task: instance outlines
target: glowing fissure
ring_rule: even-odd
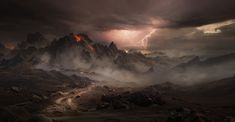
[[[79,35],[75,35],[74,37],[76,42],[78,43],[82,41],[82,37]]]
[[[95,48],[90,44],[80,35],[75,35],[74,37],[76,42],[79,43],[84,42],[86,46],[86,48],[92,52],[96,52]]]

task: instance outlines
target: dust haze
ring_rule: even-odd
[[[235,61],[231,60],[219,62],[215,64],[210,64],[201,66],[200,63],[214,58],[216,57],[205,57],[201,58],[197,56],[191,55],[181,55],[177,57],[177,53],[173,58],[172,56],[164,57],[162,59],[167,58],[168,62],[167,64],[163,64],[157,60],[159,56],[154,55],[155,57],[148,56],[149,60],[156,62],[150,66],[144,64],[140,62],[136,62],[132,63],[133,67],[137,70],[133,71],[128,69],[121,68],[114,63],[113,63],[112,59],[107,58],[101,59],[97,59],[93,58],[92,60],[88,62],[81,57],[77,56],[79,52],[79,48],[75,47],[76,48],[69,49],[65,51],[56,57],[56,59],[53,59],[53,64],[51,64],[51,55],[46,52],[40,57],[41,63],[35,66],[36,69],[42,69],[47,71],[54,70],[59,71],[67,75],[81,75],[81,73],[93,78],[104,81],[103,83],[110,85],[122,85],[130,87],[142,87],[149,86],[154,84],[171,83],[180,85],[187,86],[214,81],[224,78],[234,76]],[[199,61],[194,62],[195,58]],[[137,51],[135,52],[141,53],[141,51]],[[133,85],[128,84],[133,82]],[[175,55],[172,52],[171,55]],[[219,56],[215,58],[221,58]],[[227,55],[232,55],[230,54],[224,54]],[[188,64],[188,66],[183,66]]]

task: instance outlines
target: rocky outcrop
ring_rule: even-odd
[[[147,72],[145,71],[139,71],[137,67],[138,66],[142,67],[142,65],[149,68],[153,65],[149,63],[151,59],[146,58],[145,56],[140,53],[127,53],[122,50],[119,50],[114,42],[112,42],[108,45],[96,42],[92,40],[85,34],[80,33],[76,35],[72,33],[61,38],[56,39],[49,44],[46,44],[47,40],[43,36],[42,34],[38,33],[28,34],[27,40],[19,44],[17,48],[11,52],[10,58],[0,62],[1,66],[5,68],[18,66],[16,65],[21,64],[25,64],[36,65],[42,63],[44,63],[41,58],[46,54],[48,58],[47,65],[54,66],[59,66],[63,68],[68,69],[77,65],[76,69],[81,67],[86,66],[87,69],[91,69],[95,67],[103,67],[103,61],[108,62],[109,65],[112,66],[130,71],[137,72]],[[43,46],[48,45],[45,47]]]
[[[4,60],[4,57],[10,50],[5,47],[1,42],[0,44],[0,62],[3,58]]]
[[[119,94],[103,95],[101,98],[102,103],[97,105],[97,110],[108,109],[108,108],[115,109],[129,109],[135,106],[146,107],[156,104],[159,105],[165,104],[165,102],[159,93],[160,92],[154,91],[142,90],[144,91],[132,92],[126,92]]]
[[[34,115],[25,109],[21,107],[10,107],[6,108],[0,108],[0,121],[3,122],[53,122],[50,119],[43,115],[36,115],[36,114]]]
[[[18,47],[20,49],[26,49],[30,47],[41,48],[43,48],[47,46],[49,42],[48,41],[41,33],[37,32],[35,33],[31,33],[27,35],[27,39],[19,44]]]
[[[179,107],[181,108],[177,108],[171,111],[169,116],[167,120],[167,122],[211,122],[211,120],[209,120],[206,116],[195,111],[188,108]]]

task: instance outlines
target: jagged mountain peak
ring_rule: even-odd
[[[84,66],[88,69],[92,66],[103,67],[104,63],[101,62],[107,62],[111,66],[122,68],[133,71],[136,71],[140,68],[137,67],[149,67],[148,59],[142,55],[133,53],[129,54],[124,51],[119,49],[113,41],[108,45],[91,40],[88,35],[81,33],[75,34],[71,33],[71,34],[65,36],[54,40],[44,48],[37,48],[33,46],[30,46],[26,48],[21,48],[17,52],[11,59],[7,60],[1,64],[10,64],[8,65],[14,64],[14,66],[20,64],[29,63],[33,65],[37,65],[37,63],[44,62],[40,59],[45,55],[48,55],[47,65],[54,66],[59,66],[63,68],[76,68],[74,69],[80,68]],[[34,36],[40,39],[44,39],[40,33],[36,33],[31,37],[29,37],[29,40],[34,40]],[[26,41],[23,43],[29,44],[33,44]],[[20,63],[18,60],[20,55]],[[146,72],[144,71],[137,71],[139,72]]]
[[[30,47],[41,48],[43,48],[47,46],[49,42],[48,41],[41,33],[37,32],[35,33],[29,33],[26,38],[26,40],[22,42],[18,45],[18,49],[26,49]]]

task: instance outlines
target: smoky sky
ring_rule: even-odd
[[[234,40],[232,33],[234,32],[234,26],[225,27],[222,29],[224,33],[218,34],[214,37],[202,37],[194,28],[204,25],[221,22],[235,18],[235,1],[233,0],[0,0],[0,13],[1,17],[0,22],[0,40],[3,41],[10,40],[16,42],[24,40],[27,34],[31,32],[40,32],[49,37],[58,37],[73,32],[84,32],[86,33],[101,32],[118,29],[139,29],[147,27],[162,29],[159,33],[163,35],[153,36],[150,42],[152,48],[165,48],[164,47],[159,47],[160,44],[166,45],[167,48],[174,48],[174,45],[180,48],[180,43],[185,46],[190,45],[204,45],[203,48],[207,48],[214,47],[222,49],[225,48],[232,48],[225,44]],[[205,40],[209,40],[213,39],[222,41],[215,41],[216,44],[210,45],[206,42],[202,44],[196,42],[197,39]],[[196,39],[191,39],[189,41],[185,38],[186,34],[185,31],[188,33],[193,32],[198,34]],[[216,46],[217,42],[220,45],[226,45],[221,48]],[[169,38],[164,38],[169,35]],[[161,41],[166,40],[166,43]],[[176,35],[173,37],[170,35]]]

